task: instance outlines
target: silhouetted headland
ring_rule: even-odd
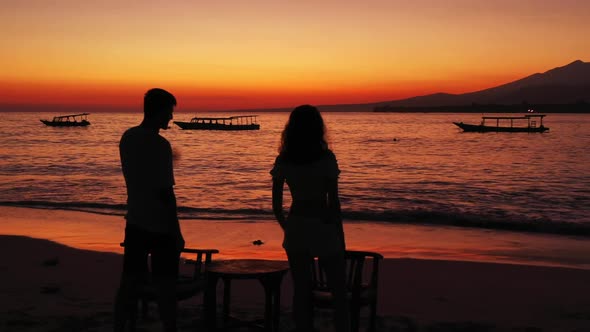
[[[439,93],[399,100],[375,103],[373,110],[377,112],[435,112],[504,113],[525,112],[529,109],[546,113],[590,113],[590,63],[577,60],[565,66],[555,68],[544,73],[537,73],[516,81],[495,87],[479,91],[462,94],[455,94]]]

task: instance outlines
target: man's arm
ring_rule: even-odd
[[[162,160],[164,161],[163,170],[163,174],[162,193],[163,205],[165,209],[165,216],[167,220],[168,226],[172,234],[176,237],[177,247],[179,251],[184,248],[185,242],[181,231],[177,213],[177,204],[173,186],[175,182],[174,180],[173,165],[173,155],[171,146],[168,141],[164,140],[166,143],[165,156]]]
[[[162,190],[161,194],[164,206],[166,210],[165,213],[166,219],[168,220],[171,231],[177,238],[177,249],[182,250],[185,244],[180,227],[177,212],[177,205],[173,187],[169,187]]]

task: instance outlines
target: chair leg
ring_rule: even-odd
[[[353,332],[358,332],[359,330],[360,307],[360,305],[351,305],[350,319],[351,323],[351,327],[350,331]]]
[[[376,326],[376,301],[370,303],[369,312],[369,332],[375,332]]]
[[[141,304],[141,315],[142,319],[146,319],[148,315],[149,305],[149,301],[143,299],[139,301]]]
[[[133,300],[133,306],[131,306],[128,318],[128,329],[125,331],[135,331],[136,329],[137,319],[138,307],[139,301],[135,300]]]

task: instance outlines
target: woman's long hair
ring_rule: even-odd
[[[287,161],[295,163],[305,163],[314,161],[322,157],[328,149],[326,137],[326,128],[322,116],[316,107],[309,105],[302,105],[297,107],[292,111],[283,131],[281,137],[281,144],[279,150],[279,155]]]

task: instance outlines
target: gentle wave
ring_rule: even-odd
[[[343,217],[344,221],[363,222],[382,222],[412,224],[485,228],[488,229],[582,236],[590,236],[590,226],[584,223],[563,222],[540,218],[533,218],[503,213],[499,215],[466,213],[458,210],[440,211],[435,211],[423,209],[411,209],[413,210],[374,211],[343,211]],[[179,218],[184,219],[231,220],[252,220],[269,221],[274,219],[271,211],[262,209],[225,209],[199,208],[180,206],[178,208]],[[38,201],[0,201],[0,206],[8,206],[65,210],[86,212],[106,215],[125,216],[126,204],[110,204],[87,202],[60,202]]]

